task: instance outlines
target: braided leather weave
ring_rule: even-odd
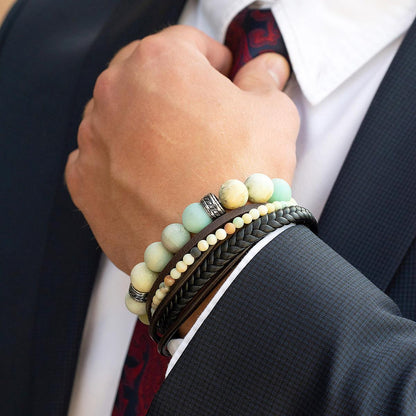
[[[213,249],[195,271],[191,274],[187,280],[177,291],[159,315],[156,322],[151,322],[151,334],[154,340],[159,342],[159,349],[162,354],[169,355],[166,349],[166,345],[182,323],[188,318],[206,296],[220,281],[245,252],[269,233],[283,226],[291,223],[296,224],[304,224],[316,232],[316,221],[310,211],[298,206],[293,206],[260,217],[256,220],[240,229],[229,238]]]

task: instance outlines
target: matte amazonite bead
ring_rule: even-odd
[[[219,191],[219,197],[220,201],[224,208],[229,209],[235,209],[243,206],[247,203],[248,199],[248,192],[247,188],[244,183],[235,179],[231,179],[223,183]]]
[[[268,201],[272,195],[274,190],[274,185],[271,179],[267,176],[263,174],[259,173],[255,173],[248,177],[245,182],[245,186],[247,187],[249,196],[249,200],[254,203],[264,203]]]
[[[157,277],[157,273],[150,270],[143,261],[134,266],[131,272],[131,282],[135,289],[143,293],[148,293],[151,289]]]
[[[159,300],[163,300],[166,296],[166,292],[165,294],[161,289],[157,289],[155,293],[155,295]]]
[[[176,280],[180,278],[181,276],[181,272],[179,272],[176,268],[172,268],[174,269],[171,269],[170,274],[171,277]]]
[[[200,203],[193,203],[188,205],[183,212],[182,217],[182,222],[184,226],[189,232],[194,233],[198,233],[210,224],[212,220],[206,212]]]
[[[209,234],[206,238],[207,243],[211,246],[215,245],[217,242],[217,237],[213,234]]]
[[[225,238],[227,237],[227,233],[226,233],[225,229],[221,228],[219,228],[215,233],[216,238],[221,241],[226,239]]]
[[[173,256],[163,245],[161,242],[154,242],[147,247],[144,253],[144,260],[148,268],[154,272],[158,273],[161,272],[171,259]]]
[[[224,229],[226,233],[226,234],[230,235],[236,232],[236,226],[232,223],[227,223],[224,225]]]
[[[178,223],[173,223],[164,228],[162,232],[162,238],[161,236],[162,243],[166,249],[172,253],[176,253],[178,251],[189,241],[191,237],[189,231],[187,231],[183,225]]]
[[[134,314],[138,315],[142,315],[146,313],[146,302],[139,302],[135,300],[127,293],[125,299],[125,304],[128,310]]]
[[[188,267],[185,263],[186,262],[180,261],[176,263],[176,269],[181,273],[187,272],[186,271]]]
[[[259,218],[260,217],[260,213],[258,209],[254,208],[250,210],[249,213],[251,216],[253,220],[255,220]]]
[[[269,202],[280,201],[288,201],[291,199],[292,195],[291,188],[290,186],[285,180],[277,178],[273,178],[272,181],[274,185],[274,190]]]
[[[275,200],[272,204],[274,205],[276,211],[283,209],[283,206],[282,202],[276,201]]]
[[[264,216],[264,215],[268,214],[268,210],[266,206],[264,205],[259,205],[261,206],[257,206],[259,207],[257,208],[260,214],[260,216]]]
[[[253,220],[253,219],[250,214],[246,213],[242,215],[242,218],[244,222],[244,224],[250,224]]]
[[[266,207],[267,209],[269,214],[275,211],[276,209],[274,205],[274,203],[266,203]]]
[[[242,228],[244,226],[244,222],[242,218],[240,217],[236,217],[233,219],[233,223],[237,229]]]
[[[183,262],[188,266],[192,265],[194,263],[195,259],[192,255],[188,253],[189,254],[185,254],[183,258]]]
[[[205,240],[200,240],[197,244],[197,248],[202,252],[204,252],[208,250],[209,246],[208,242]]]

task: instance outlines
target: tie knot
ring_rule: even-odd
[[[288,53],[281,34],[274,17],[270,9],[255,9],[245,8],[235,16],[228,28],[225,39],[225,45],[231,50],[233,57],[233,65],[230,74],[231,80],[240,68],[250,60],[262,53],[269,52],[275,52],[281,54],[288,60]]]

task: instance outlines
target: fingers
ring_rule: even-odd
[[[282,90],[287,82],[290,75],[290,68],[286,59],[281,55],[274,53],[264,53],[251,60],[240,69],[235,76],[233,81],[240,89],[247,91],[255,91],[262,92],[275,89]]]
[[[224,75],[228,75],[232,62],[232,57],[231,53],[227,47],[213,39],[204,33],[190,26],[177,25],[169,27],[158,34],[166,37],[166,42],[170,42],[168,44],[174,45],[174,41],[185,42],[191,45],[207,59],[212,66]]]

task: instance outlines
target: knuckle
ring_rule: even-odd
[[[94,137],[93,131],[92,130],[91,123],[89,118],[84,118],[81,122],[78,129],[77,141],[79,149],[84,149],[84,150],[89,147]]]
[[[101,73],[98,77],[95,84],[93,92],[93,97],[95,101],[104,101],[108,100],[111,95],[111,92],[114,81],[114,72],[110,67]]]
[[[141,40],[137,48],[136,49],[139,59],[146,62],[150,60],[159,59],[163,55],[167,53],[171,48],[164,38],[165,37],[159,34],[151,35]]]
[[[128,44],[123,47],[117,52],[113,58],[110,63],[110,66],[122,61],[128,58],[133,52],[136,49],[140,42],[140,40],[136,40]]]

